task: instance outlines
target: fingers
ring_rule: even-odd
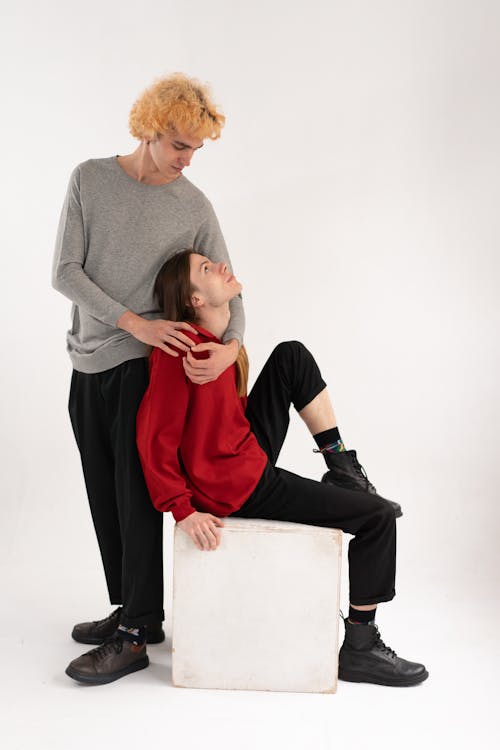
[[[220,533],[216,527],[213,519],[208,519],[194,531],[193,536],[195,543],[200,550],[215,550],[218,546],[220,542]],[[219,519],[212,518],[218,521]]]
[[[157,321],[157,334],[164,343],[170,343],[183,351],[187,351],[196,344],[192,339],[182,332],[182,330],[187,330],[194,333],[198,333],[193,327],[186,323],[173,321]]]
[[[207,342],[205,343],[196,344],[196,345],[192,347],[193,351],[199,352],[200,351],[205,351],[217,349],[220,345],[213,342]]]
[[[174,335],[173,333],[168,333],[163,335],[164,341],[176,346],[178,348],[188,353],[193,345],[193,341],[188,337],[184,334],[178,332]]]
[[[188,351],[185,358],[187,363],[194,368],[197,372],[201,372],[208,369],[211,365],[210,360],[207,359],[201,360],[194,357],[191,351]]]
[[[196,546],[200,551],[207,550],[215,550],[220,543],[221,533],[218,527],[223,527],[224,523],[221,519],[211,514],[195,512],[179,523],[182,530],[190,536]]]
[[[171,355],[178,358],[179,354],[178,353],[171,349],[167,346],[164,344],[160,343],[156,346],[162,350]]]
[[[199,332],[188,323],[184,322],[173,322],[174,327],[181,329],[188,330],[196,334]]]
[[[199,550],[204,551],[208,551],[217,547],[216,540],[213,543],[206,531],[200,529],[195,532],[193,537],[196,544]]]
[[[187,354],[183,359],[183,364],[186,375],[192,382],[201,385],[212,381],[216,379],[216,376],[212,374],[208,375],[205,367],[198,368],[198,365],[191,365],[187,358],[190,357],[192,361],[197,362],[199,360],[194,360],[189,352]]]
[[[211,516],[211,519],[217,526],[224,527],[224,523],[223,523],[222,519],[219,518],[215,516]]]
[[[199,376],[195,375],[197,374],[189,373],[186,369],[186,375],[188,376],[189,380],[195,384],[202,385],[213,381],[216,378],[210,378]]]

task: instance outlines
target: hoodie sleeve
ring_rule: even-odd
[[[150,360],[150,375],[149,384],[138,410],[136,422],[137,434],[137,446],[148,490],[154,507],[161,512],[171,511],[177,523],[197,510],[191,504],[192,493],[186,485],[179,461],[179,452],[189,400],[189,388],[182,363],[182,356],[174,357],[155,347]]]

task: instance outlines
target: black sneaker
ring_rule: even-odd
[[[329,470],[323,476],[321,481],[325,483],[331,483],[349,489],[358,490],[360,489],[371,494],[377,494],[375,487],[369,480],[363,466],[359,463],[355,450],[351,450],[328,454],[328,462]],[[397,503],[391,500],[387,500],[393,507],[396,519],[402,516],[401,506]]]
[[[417,684],[425,680],[429,675],[423,664],[408,661],[400,657],[382,641],[378,628],[376,624],[352,624],[344,617],[345,629],[345,638],[339,653],[339,667],[338,676],[340,680],[355,682],[366,682],[389,686],[409,686]]]
[[[105,639],[110,637],[114,634],[120,623],[120,618],[122,607],[119,607],[105,618],[98,621],[80,623],[74,626],[72,633],[72,638],[76,641],[81,643],[97,645],[103,643]],[[157,644],[165,641],[165,634],[163,629],[161,623],[146,626],[147,644]]]
[[[65,671],[67,675],[76,680],[88,684],[105,684],[116,680],[126,675],[145,668],[149,665],[149,659],[146,650],[146,644],[137,645],[116,635],[106,639],[102,645],[87,652],[71,662]]]

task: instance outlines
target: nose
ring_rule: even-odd
[[[193,151],[190,151],[186,150],[181,155],[181,161],[182,163],[185,167],[190,165],[191,159],[192,159]]]

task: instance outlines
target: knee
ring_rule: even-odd
[[[279,359],[288,358],[294,360],[298,357],[310,354],[309,353],[305,346],[300,341],[293,340],[289,341],[284,341],[279,343],[273,350],[272,355]]]

